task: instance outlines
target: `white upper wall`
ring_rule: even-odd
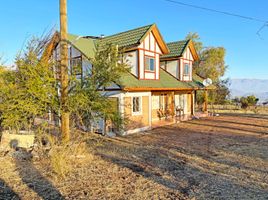
[[[192,81],[192,68],[194,60],[191,52],[189,47],[187,47],[182,57],[178,58],[179,59],[173,58],[176,60],[169,60],[171,61],[165,60],[167,61],[161,61],[160,66],[161,64],[161,67],[178,79],[182,81]],[[186,74],[184,66],[186,64],[188,64],[189,68],[189,72],[190,73]]]
[[[137,77],[138,77],[138,50],[134,50],[136,51],[133,51],[125,53],[124,52],[125,62],[129,65],[131,73]]]
[[[139,79],[159,79],[159,75],[160,59],[160,55],[162,55],[162,52],[152,32],[150,32],[145,38],[143,42],[138,46],[138,50],[139,62],[138,64],[139,68]],[[155,66],[154,67],[154,71],[149,71],[145,69],[146,56],[154,59]]]
[[[194,60],[191,52],[189,47],[187,47],[186,51],[184,53],[182,58],[179,58],[180,66],[180,80],[185,81],[192,81],[192,70],[193,66],[192,68],[193,62]],[[184,70],[185,69],[184,66],[186,64],[188,64],[189,68],[189,74],[186,74]]]
[[[88,59],[77,49],[72,45],[68,44],[68,67],[70,70],[70,60],[76,58],[81,57],[82,61],[82,69],[83,75],[89,74],[92,67],[92,65]],[[61,60],[60,59],[60,46],[59,43],[53,51],[53,58],[57,61]]]

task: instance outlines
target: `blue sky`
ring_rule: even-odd
[[[107,35],[123,31],[148,24],[156,23],[162,34],[166,42],[183,39],[188,32],[198,32],[205,46],[223,46],[227,49],[226,63],[229,67],[225,77],[238,78],[251,78],[268,79],[268,27],[263,29],[261,33],[262,39],[259,38],[256,33],[263,24],[256,22],[182,6],[161,0],[104,0],[100,1],[78,0],[68,0],[68,28],[70,33],[81,35],[98,35],[102,34]],[[22,48],[25,41],[33,35],[41,35],[45,30],[49,30],[53,27],[59,28],[59,0],[9,0],[1,2],[0,13],[0,22],[1,26],[0,37],[0,52],[7,64],[12,64],[16,53]],[[258,18],[268,21],[268,15],[267,11],[268,5],[268,0],[217,0],[180,0],[180,1],[201,6]]]

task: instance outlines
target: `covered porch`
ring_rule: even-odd
[[[163,126],[191,119],[194,114],[194,91],[190,90],[187,90],[183,91],[152,91],[151,98],[152,96],[152,128]]]

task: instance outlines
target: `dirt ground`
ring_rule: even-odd
[[[0,199],[229,199],[268,199],[268,115],[240,115],[231,114],[184,122],[159,128],[140,134],[136,134],[123,137],[109,138],[94,135],[87,141],[92,156],[85,158],[82,162],[78,161],[73,163],[74,170],[64,179],[60,179],[48,170],[46,163],[36,160],[17,160],[7,155],[0,157]]]

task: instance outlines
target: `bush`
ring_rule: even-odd
[[[245,97],[241,97],[240,99],[241,107],[242,109],[246,109],[250,106],[255,106],[257,103],[259,99],[257,98],[253,95]]]
[[[74,167],[74,163],[76,164],[79,159],[87,157],[88,160],[89,156],[92,160],[93,156],[92,155],[88,153],[88,150],[85,142],[84,141],[82,142],[77,141],[63,145],[56,145],[51,148],[49,155],[50,166],[52,171],[53,172],[58,176],[62,178],[66,177],[71,172]]]

